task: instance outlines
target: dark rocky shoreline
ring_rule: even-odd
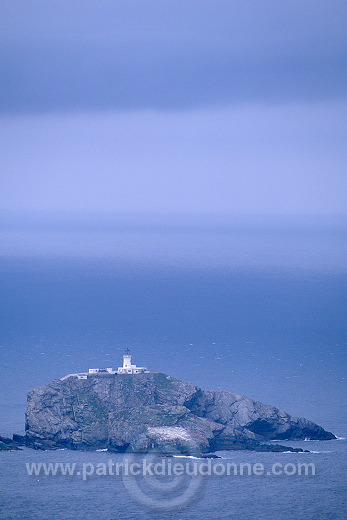
[[[19,450],[21,449],[21,446],[26,446],[27,443],[26,436],[16,435],[18,434],[13,434],[12,438],[4,437],[0,436],[0,451],[4,451]]]

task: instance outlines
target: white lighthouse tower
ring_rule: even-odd
[[[126,350],[123,356],[123,365],[122,367],[118,367],[117,373],[120,374],[132,374],[143,373],[147,373],[149,372],[147,368],[145,367],[139,367],[133,364],[131,364],[131,355],[129,349],[126,349]]]
[[[127,370],[132,368],[131,363],[131,355],[129,349],[126,349],[126,350],[123,356],[123,366],[122,368]]]

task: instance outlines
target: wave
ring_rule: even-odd
[[[177,458],[184,458],[197,459],[201,459],[206,457],[189,456],[187,455],[172,455],[172,457]]]

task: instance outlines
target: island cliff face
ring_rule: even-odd
[[[219,450],[242,449],[265,451],[282,451],[292,449],[277,444],[267,445],[263,441],[308,439],[322,440],[335,439],[334,435],[308,420],[294,417],[272,406],[263,404],[234,393],[223,391],[204,391],[190,383],[181,381],[161,373],[145,373],[133,375],[99,375],[81,379],[70,377],[64,380],[56,380],[47,385],[31,390],[28,395],[28,407],[26,415],[26,445],[39,449],[69,448],[74,449],[107,449],[118,452],[146,452],[151,449],[157,449],[165,453],[199,453]]]

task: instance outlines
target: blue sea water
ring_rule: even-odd
[[[159,505],[165,507],[161,510],[143,505],[134,494],[128,492],[121,477],[109,475],[99,476],[95,474],[83,479],[82,475],[68,476],[27,475],[25,464],[35,462],[63,462],[76,463],[79,469],[84,464],[107,464],[110,459],[115,463],[123,459],[123,455],[95,452],[73,452],[66,450],[47,452],[41,452],[25,449],[21,452],[6,452],[1,454],[2,476],[0,504],[2,508],[1,518],[8,520],[24,519],[29,520],[81,520],[85,518],[97,518],[101,520],[117,520],[177,518],[186,520],[205,519],[225,519],[246,520],[275,518],[279,520],[292,519],[344,520],[346,511],[345,494],[346,441],[305,442],[314,453],[283,453],[225,452],[219,453],[222,459],[214,460],[212,464],[232,462],[236,464],[262,464],[269,469],[274,463],[291,466],[305,462],[315,465],[315,475],[250,475],[246,472],[242,475],[213,475],[203,477],[201,487],[186,504],[177,508],[166,510],[164,501],[172,499],[170,493],[159,495]],[[143,488],[149,496],[153,496],[147,485]]]
[[[1,370],[0,389],[1,435],[23,432],[26,394],[28,390],[74,371],[83,371],[91,367],[118,366],[124,349],[130,347],[136,363],[192,382],[206,389],[223,389],[237,392],[315,421],[339,437],[347,437],[345,394],[345,277],[341,252],[341,235],[337,233],[277,232],[247,236],[230,232],[182,234],[138,233],[85,234],[77,233],[34,235],[13,245],[4,238],[0,266]],[[110,454],[61,451],[48,452],[24,451],[0,453],[1,475],[1,517],[7,520],[65,518],[98,518],[102,520],[144,518],[283,519],[293,518],[303,520],[344,518],[343,497],[346,462],[346,441],[288,443],[317,453],[289,454],[237,452],[221,456],[244,462],[314,461],[318,469],[316,476],[208,477],[199,496],[182,511],[154,511],[140,505],[130,497],[121,480],[106,478],[92,478],[85,482],[78,478],[56,477],[32,478],[25,473],[25,462],[90,461],[94,463],[107,458]]]

